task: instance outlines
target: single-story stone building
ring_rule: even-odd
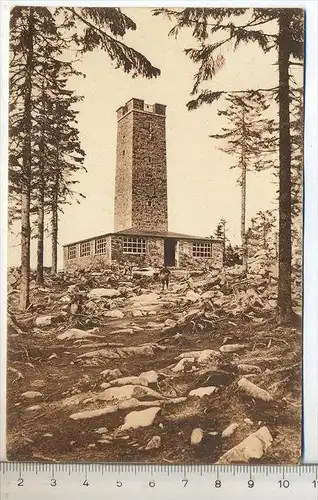
[[[128,264],[139,267],[160,267],[164,264],[168,267],[184,268],[195,267],[202,268],[209,267],[218,268],[223,266],[223,243],[218,240],[170,232],[130,229],[102,235],[92,238],[68,244],[64,248],[64,264],[66,269],[71,270],[77,268],[81,268],[96,264],[103,264],[107,267],[113,263],[121,265]]]
[[[93,237],[64,245],[64,267],[68,269],[81,268],[94,264],[130,264],[140,267],[159,267],[164,264],[169,267],[185,268],[194,267],[223,267],[223,241],[208,238],[170,232],[168,226],[166,139],[166,106],[161,104],[148,105],[142,100],[133,98],[117,110],[117,135],[114,224],[114,232]]]

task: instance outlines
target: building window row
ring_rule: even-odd
[[[192,254],[193,252],[193,257],[205,257],[207,258],[212,256],[212,244],[210,243],[197,242],[193,243]]]
[[[95,240],[95,255],[105,255],[107,252],[107,238],[100,238]],[[79,248],[79,256],[82,257],[90,256],[92,252],[91,240],[90,241],[80,243]],[[77,255],[77,249],[76,245],[72,245],[68,247],[68,260],[76,259]]]
[[[146,252],[146,240],[141,238],[131,237],[125,237],[123,241],[123,253],[128,254],[145,254]]]

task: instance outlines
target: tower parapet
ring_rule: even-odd
[[[135,98],[131,98],[126,104],[122,106],[117,109],[117,120],[119,120],[133,110],[141,112],[152,113],[163,116],[167,115],[166,114],[166,105],[158,103],[150,104],[145,103],[144,100],[139,99]]]

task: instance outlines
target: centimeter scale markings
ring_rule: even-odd
[[[64,498],[68,495],[97,500],[102,499],[127,499],[135,500],[138,494],[138,499],[171,500],[178,494],[185,500],[202,499],[244,499],[273,500],[280,498],[311,500],[318,500],[318,465],[281,466],[271,465],[250,466],[246,465],[221,466],[213,465],[164,465],[142,464],[83,464],[0,462],[0,500],[41,499],[45,494],[46,500]]]

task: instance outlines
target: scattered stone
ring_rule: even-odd
[[[96,335],[93,333],[100,330],[98,328],[94,328],[90,330],[84,331],[76,328],[72,328],[63,333],[58,335],[57,338],[59,340],[83,339],[88,338],[102,338],[104,337],[100,335]]]
[[[216,463],[217,464],[226,464],[248,462],[252,459],[260,459],[267,450],[272,443],[273,439],[267,427],[263,426],[254,433],[250,435],[244,440],[240,443],[222,455]]]
[[[233,435],[237,428],[238,428],[239,424],[237,423],[232,423],[225,429],[224,430],[221,435],[222,438],[227,438]]]
[[[118,297],[121,295],[119,291],[118,290],[109,288],[110,289],[104,288],[95,288],[97,289],[93,289],[89,292],[88,297],[90,299],[97,299],[105,297],[107,298],[111,298]]]
[[[119,387],[112,387],[107,389],[98,395],[98,399],[104,401],[121,401],[127,399],[136,398],[140,399],[145,397],[159,400],[164,400],[165,398],[159,393],[147,387],[139,385],[130,385],[132,384]]]
[[[46,316],[40,316],[35,319],[35,325],[39,327],[51,326],[53,320],[53,316],[48,315]]]
[[[118,309],[115,309],[104,313],[104,316],[113,318],[117,318],[120,319],[124,317],[124,313]]]
[[[22,394],[21,396],[27,399],[32,399],[42,397],[42,393],[37,391],[27,391],[23,393]]]
[[[135,317],[139,317],[143,316],[143,314],[141,310],[136,310],[132,312],[132,315]]]
[[[99,428],[94,430],[95,433],[100,434],[106,434],[108,431],[109,430],[105,427],[101,427]]]
[[[148,381],[144,378],[140,376],[133,376],[129,377],[125,377],[116,379],[111,381],[110,384],[112,386],[116,386],[135,385],[148,386]]]
[[[204,300],[209,300],[213,298],[214,298],[216,292],[211,290],[204,292],[201,297]]]
[[[195,397],[199,397],[200,398],[207,395],[211,395],[213,393],[217,390],[217,387],[213,386],[209,386],[211,387],[201,387],[197,389],[192,390],[189,392],[189,396]]]
[[[156,449],[160,448],[161,444],[161,437],[159,436],[153,436],[152,438],[147,444],[145,448],[145,450],[149,450]]]
[[[166,319],[164,325],[169,328],[173,328],[177,325],[177,321],[170,319]]]
[[[96,446],[96,444],[95,443],[91,443],[89,444],[88,444],[87,448],[95,448]]]
[[[246,419],[245,417],[244,422],[249,425],[254,425],[254,423],[251,419],[247,418]]]
[[[149,370],[151,371],[143,372],[139,375],[140,379],[144,379],[147,380],[148,384],[152,384],[156,383],[158,379],[158,374],[153,370]]]
[[[115,350],[107,349],[98,349],[100,350],[90,351],[82,354],[78,356],[79,359],[86,358],[101,357],[105,358],[112,359],[120,358],[120,356]]]
[[[172,369],[173,372],[177,373],[181,371],[191,371],[193,366],[195,362],[195,360],[196,359],[188,357],[190,358],[184,358],[179,361]]]
[[[44,435],[43,433],[43,437],[49,437],[49,438],[53,437],[53,434],[49,433],[45,433]]]
[[[140,346],[135,346],[122,348],[119,350],[120,354],[125,355],[129,355],[133,354],[133,355],[153,357],[154,353],[153,346],[149,344],[145,344]]]
[[[260,373],[262,371],[260,367],[255,365],[245,364],[238,364],[237,367],[240,374]]]
[[[31,406],[27,408],[26,407],[26,411],[36,411],[41,409],[41,406],[39,405],[34,405],[32,406]]]
[[[195,428],[192,432],[190,441],[191,443],[191,445],[199,445],[201,442],[203,438],[204,434],[203,430],[200,428]]]
[[[160,407],[154,407],[139,411],[134,411],[126,415],[124,424],[121,426],[120,430],[122,431],[130,429],[136,429],[142,427],[146,427],[152,425],[153,421],[154,421],[156,416],[160,410]]]
[[[118,369],[107,369],[103,371],[102,370],[101,375],[109,380],[111,380],[119,378],[122,376],[122,372]]]
[[[48,360],[55,359],[59,358],[58,357],[56,353],[52,353],[48,358]]]
[[[248,395],[256,399],[259,399],[265,401],[272,401],[273,399],[272,395],[270,394],[265,390],[260,388],[245,378],[243,377],[238,381],[238,385],[241,391],[245,392]]]
[[[194,302],[196,302],[201,299],[200,295],[192,290],[189,290],[186,294],[185,298],[189,301]]]
[[[226,345],[222,345],[219,350],[223,353],[229,353],[236,352],[242,350],[246,348],[246,345],[244,344],[224,344]]]

